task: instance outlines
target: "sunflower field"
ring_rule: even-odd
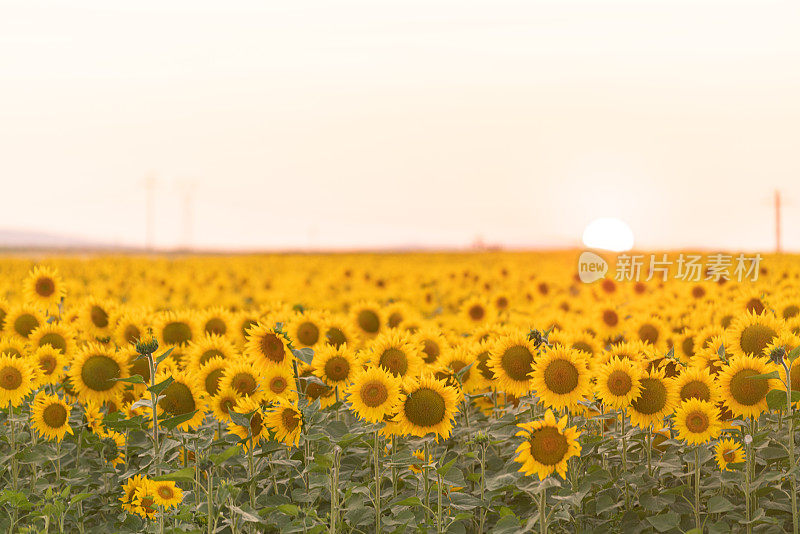
[[[800,420],[800,258],[788,255],[764,256],[757,280],[741,282],[704,273],[695,280],[580,281],[576,267],[578,252],[521,253],[452,253],[187,256],[5,256],[0,262],[0,529],[7,532],[383,533],[654,532],[798,532],[796,428]]]

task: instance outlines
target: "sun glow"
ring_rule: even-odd
[[[594,220],[587,225],[583,233],[583,242],[586,247],[590,248],[607,250],[617,252],[627,251],[633,248],[634,242],[633,232],[625,222],[617,218],[609,217],[602,217]]]

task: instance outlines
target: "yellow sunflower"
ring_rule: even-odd
[[[764,378],[750,378],[777,370],[777,367],[765,358],[759,358],[747,355],[731,357],[728,365],[722,369],[717,378],[722,399],[725,406],[737,417],[757,417],[768,409],[766,398],[768,391],[778,386],[778,381]]]
[[[413,336],[422,349],[422,356],[424,363],[430,365],[436,363],[442,354],[448,350],[450,345],[446,337],[436,328],[432,326],[426,326],[416,331]]]
[[[398,412],[395,419],[399,424],[400,431],[404,434],[409,434],[420,437],[424,437],[429,434],[434,434],[437,440],[441,437],[446,439],[450,436],[453,426],[453,420],[458,412],[459,395],[456,389],[431,376],[424,376],[411,385],[401,397]]]
[[[84,300],[79,306],[78,313],[80,324],[82,331],[92,338],[103,338],[111,336],[114,323],[115,307],[112,302],[91,297]]]
[[[382,368],[400,379],[404,386],[411,384],[421,371],[423,365],[421,345],[410,333],[396,330],[390,330],[376,337],[369,345],[368,360],[372,365]]]
[[[121,354],[97,343],[88,343],[77,353],[70,367],[69,374],[70,381],[80,400],[87,401],[92,400],[100,404],[113,399],[119,395],[125,387],[125,383],[113,379],[125,378],[129,376],[128,363]]]
[[[228,365],[220,379],[219,387],[223,388],[232,387],[242,396],[254,396],[259,393],[261,384],[261,374],[257,368],[251,363],[247,362],[228,363]]]
[[[351,323],[363,339],[370,339],[378,335],[382,330],[384,322],[382,311],[379,305],[375,303],[365,302],[361,302],[353,306],[350,311]]]
[[[357,375],[347,390],[348,399],[355,414],[366,421],[377,423],[383,420],[388,416],[395,413],[400,401],[400,380],[387,371],[377,367],[371,367]]]
[[[578,442],[579,432],[576,427],[567,428],[567,416],[563,417],[557,421],[552,411],[547,409],[544,419],[517,425],[521,430],[515,435],[526,439],[516,450],[517,455],[514,461],[521,464],[519,471],[527,475],[538,474],[541,481],[552,473],[556,472],[565,479],[569,458],[580,455],[581,446]]]
[[[31,357],[31,361],[39,366],[39,376],[41,383],[48,384],[56,384],[60,382],[66,374],[65,368],[66,362],[65,356],[58,350],[49,345],[45,345],[35,350]]]
[[[347,344],[343,344],[337,347],[330,345],[324,345],[317,350],[312,363],[313,373],[327,384],[334,387],[346,385],[351,382],[353,377],[358,370],[358,364],[354,351],[347,346]]]
[[[725,347],[736,356],[762,356],[766,355],[765,349],[783,331],[784,323],[769,313],[757,314],[751,312],[737,316],[726,330],[725,335]]]
[[[23,284],[23,292],[28,302],[37,304],[43,310],[55,311],[58,305],[66,293],[64,284],[56,269],[44,266],[35,266],[26,278]]]
[[[36,376],[34,370],[29,362],[23,358],[17,358],[4,354],[0,354],[0,406],[6,407],[10,404],[15,407],[20,405],[25,397],[33,390],[36,385]]]
[[[707,368],[703,367],[687,367],[682,370],[675,379],[675,387],[682,402],[692,398],[697,399],[715,404],[720,400],[718,385]]]
[[[196,411],[192,418],[179,424],[177,428],[185,431],[198,428],[202,423],[205,416],[205,402],[203,396],[202,389],[194,375],[183,371],[173,371],[162,374],[155,379],[157,384],[171,376],[173,380],[162,393],[163,397],[158,402],[159,410],[165,412],[168,417],[181,416]]]
[[[212,307],[200,313],[197,319],[201,335],[213,335],[228,338],[232,338],[236,336],[234,324],[234,318],[232,313],[224,308],[220,307]]]
[[[150,325],[148,324],[147,315],[144,311],[136,309],[137,310],[126,309],[117,316],[113,332],[113,337],[117,345],[121,347],[127,347],[134,344],[145,336]]]
[[[745,454],[740,444],[731,439],[722,439],[716,444],[715,451],[716,460],[720,470],[729,471],[729,464],[740,463],[745,461]]]
[[[22,358],[28,351],[25,340],[16,336],[2,336],[0,339],[0,354],[5,354],[17,358]]]
[[[229,410],[233,409],[241,397],[235,389],[229,387],[227,388],[220,388],[217,393],[217,394],[210,398],[209,404],[212,412],[219,422],[231,422]]]
[[[43,314],[31,306],[27,305],[25,306],[17,306],[10,309],[6,317],[7,331],[12,334],[27,340],[33,331],[46,322]]]
[[[450,377],[455,378],[458,373],[466,367],[471,366],[462,373],[461,378],[461,385],[465,391],[471,393],[476,392],[487,384],[477,367],[476,349],[475,347],[479,345],[473,341],[463,341],[444,353],[438,360],[439,370],[436,374],[436,378],[443,379]]]
[[[296,382],[292,370],[285,367],[274,366],[264,370],[261,376],[261,380],[264,385],[264,395],[267,400],[272,401],[283,399],[295,402],[299,399],[296,387]]]
[[[301,314],[295,314],[284,326],[286,332],[294,347],[299,348],[313,348],[324,341],[323,329],[324,321],[324,317],[319,313],[312,311],[306,311]]]
[[[280,400],[273,406],[267,410],[265,421],[266,426],[275,434],[275,439],[282,442],[288,446],[298,446],[303,424],[302,416],[296,406],[284,400]]]
[[[76,346],[75,337],[75,333],[72,328],[61,322],[44,323],[32,331],[28,339],[30,344],[34,347],[41,347],[45,345],[49,345],[58,350],[63,354],[69,357],[74,353]]]
[[[66,433],[73,433],[69,423],[71,407],[57,396],[40,392],[33,398],[31,413],[31,423],[33,428],[44,438],[51,441],[62,441]]]
[[[341,316],[327,316],[323,322],[322,327],[325,343],[337,347],[345,343],[353,347],[357,346],[359,341],[358,334],[346,317]]]
[[[205,334],[189,344],[187,351],[187,360],[186,364],[187,368],[194,370],[198,370],[212,358],[219,358],[230,361],[236,357],[236,348],[231,340],[225,337],[215,334]]]
[[[591,391],[590,378],[585,359],[579,351],[558,345],[541,355],[535,360],[531,374],[531,384],[537,395],[546,407],[558,410],[563,408],[576,409],[579,400],[583,399]]]
[[[598,396],[605,405],[613,409],[626,409],[632,401],[639,398],[641,391],[641,383],[642,371],[639,365],[629,359],[615,358],[599,368],[597,376],[597,388]]]
[[[149,479],[140,475],[135,475],[135,476],[128,478],[122,486],[123,496],[118,499],[122,504],[123,509],[130,513],[137,513],[135,501],[136,491],[141,488],[147,485]]]
[[[204,363],[196,373],[197,379],[202,386],[205,393],[209,396],[216,395],[220,388],[220,381],[224,373],[226,368],[229,364],[223,359],[219,357],[214,357]]]
[[[164,507],[165,508],[177,507],[183,500],[183,491],[178,487],[176,485],[174,481],[150,481],[151,488],[150,491],[153,497],[155,505]]]
[[[495,311],[489,304],[479,297],[473,297],[464,301],[460,307],[459,315],[466,325],[478,326],[484,323],[495,321]]]
[[[171,311],[161,313],[155,318],[153,326],[154,331],[162,348],[166,348],[171,346],[184,347],[199,336],[199,329],[197,325],[197,318],[194,312],[187,310],[183,310],[175,312]]]
[[[696,398],[690,398],[681,403],[675,413],[675,427],[679,438],[690,444],[698,445],[717,438],[723,429],[719,417],[719,412],[715,405],[707,401]]]
[[[534,355],[536,350],[532,341],[528,340],[526,333],[518,332],[501,337],[494,342],[490,351],[487,363],[489,369],[491,369],[498,386],[502,390],[517,397],[521,397],[527,394],[532,388],[531,374],[533,370]]]
[[[253,446],[257,445],[263,438],[265,429],[264,412],[260,403],[255,399],[248,397],[242,397],[238,399],[233,407],[228,408],[228,412],[232,411],[244,415],[250,414],[249,426],[243,426],[229,419],[228,428],[228,432],[237,436],[243,441],[243,445],[246,449],[250,447],[251,441]]]
[[[289,341],[281,331],[271,328],[259,323],[248,330],[245,348],[245,354],[253,364],[261,368],[278,365],[290,367],[294,359],[290,346]]]
[[[631,423],[645,429],[655,423],[659,423],[674,409],[678,399],[673,380],[665,378],[663,370],[651,370],[642,376],[640,383],[641,389],[639,397],[632,401],[628,411]]]
[[[134,491],[133,508],[135,513],[146,519],[151,519],[156,517],[158,511],[157,506],[155,503],[155,497],[152,492],[152,487],[149,481],[137,487]]]

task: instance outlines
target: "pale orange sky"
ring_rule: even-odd
[[[151,170],[159,176],[156,245],[169,248],[184,241],[181,182],[196,181],[192,245],[203,247],[365,247],[415,244],[465,246],[476,237],[511,246],[577,246],[586,223],[599,216],[622,217],[633,229],[638,247],[773,248],[771,192],[778,187],[785,193],[785,247],[800,250],[800,245],[800,127],[800,6],[797,2],[665,1],[408,1],[317,2],[89,1],[51,2],[0,0],[0,195],[0,228],[46,231],[129,245],[145,243],[143,177]]]

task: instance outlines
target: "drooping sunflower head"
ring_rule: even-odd
[[[345,343],[337,347],[330,345],[325,345],[318,349],[314,357],[312,364],[314,374],[330,386],[341,386],[349,383],[358,370],[358,365],[355,353]]]
[[[640,383],[641,389],[639,397],[632,401],[628,411],[632,423],[644,429],[655,423],[660,423],[666,415],[672,411],[677,403],[677,393],[674,386],[674,381],[665,377],[663,370],[651,370],[642,376]]]
[[[679,438],[695,445],[701,444],[717,438],[721,432],[722,426],[719,416],[719,411],[715,405],[709,402],[695,398],[691,398],[682,402],[675,413],[675,426]]]
[[[99,404],[117,397],[124,388],[124,383],[113,379],[127,378],[129,370],[128,363],[122,354],[97,343],[88,343],[77,353],[70,367],[69,374],[70,381],[82,401],[94,401]]]
[[[494,342],[489,353],[487,365],[493,374],[499,389],[519,397],[523,396],[529,392],[532,386],[531,373],[533,369],[534,355],[536,350],[532,341],[528,340],[527,334],[520,332],[505,335]]]
[[[782,321],[769,313],[757,314],[751,312],[737,316],[726,330],[725,335],[725,347],[735,355],[765,356],[767,347],[780,335],[785,326]]]
[[[31,271],[25,280],[23,286],[23,292],[28,302],[37,304],[44,310],[54,311],[66,293],[63,281],[55,268],[37,265]]]
[[[355,414],[364,420],[374,423],[381,422],[387,415],[394,414],[400,401],[400,380],[384,369],[374,366],[356,375],[353,382],[347,389],[348,400]]]
[[[458,412],[459,393],[456,389],[431,376],[424,376],[416,382],[401,397],[398,413],[395,419],[399,424],[402,433],[423,437],[432,433],[436,438],[448,438],[453,427],[453,419]]]
[[[548,410],[542,420],[517,425],[521,430],[515,435],[525,439],[517,448],[515,462],[522,464],[519,471],[527,475],[537,474],[541,480],[555,472],[565,479],[569,458],[580,455],[581,447],[577,439],[580,433],[575,427],[566,428],[567,420],[566,416],[557,421],[552,411]]]
[[[302,429],[303,421],[302,415],[296,406],[286,401],[280,401],[275,405],[268,409],[265,419],[265,424],[274,435],[276,440],[280,441],[290,447],[298,445]]]
[[[259,323],[248,330],[247,341],[245,348],[245,354],[253,364],[261,368],[271,366],[291,366],[293,358],[289,341],[283,333],[279,330]]]
[[[623,409],[629,406],[632,401],[638,398],[641,392],[641,383],[642,371],[640,366],[630,359],[614,358],[599,368],[596,381],[598,396],[604,404],[614,409]]]
[[[575,409],[579,400],[583,399],[591,390],[589,373],[585,359],[579,351],[558,345],[536,358],[531,375],[533,389],[546,407],[559,410],[564,408]]]
[[[757,417],[767,409],[766,394],[778,384],[776,380],[760,377],[777,369],[775,365],[764,358],[759,358],[747,355],[731,357],[728,365],[721,370],[718,376],[718,383],[721,397],[725,406],[737,417]]]
[[[31,414],[32,425],[43,438],[52,441],[62,441],[66,433],[73,433],[69,423],[71,406],[67,404],[57,396],[41,392],[33,399]]]

